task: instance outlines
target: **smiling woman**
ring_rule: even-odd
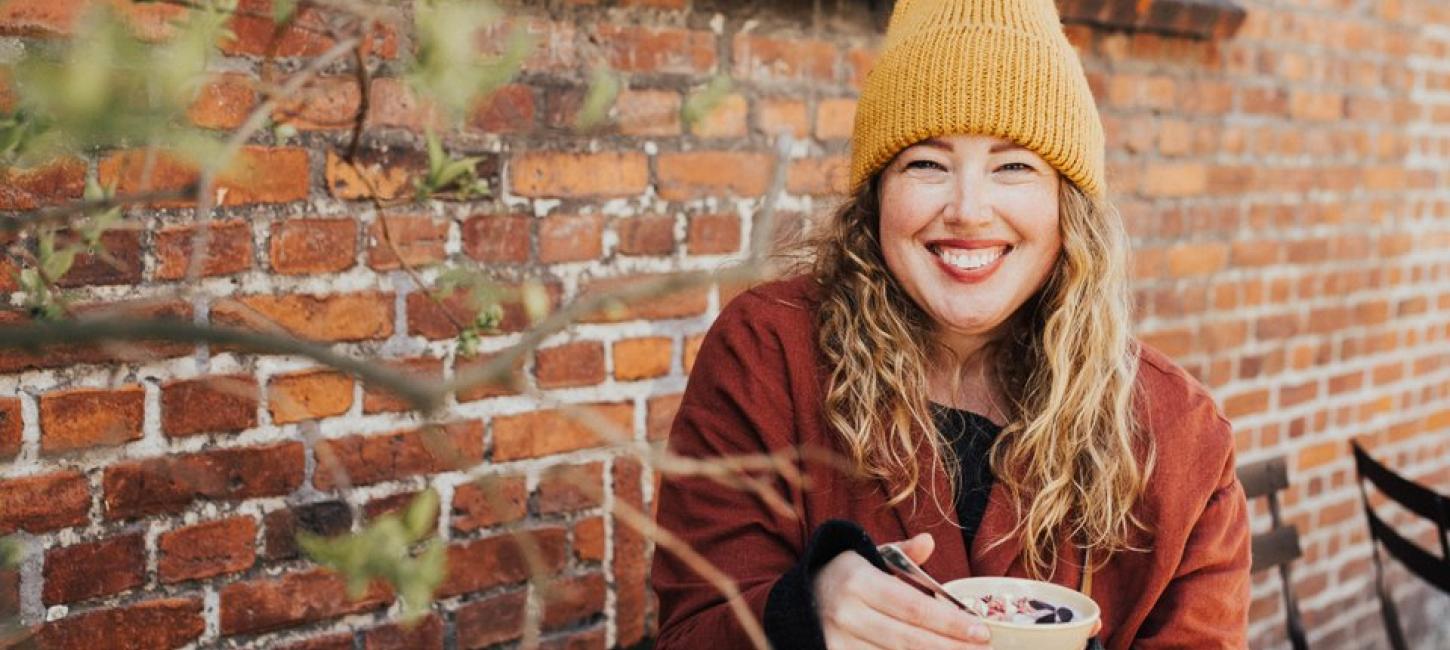
[[[852,194],[809,246],[811,256],[790,277],[749,290],[725,308],[701,348],[669,440],[678,454],[704,459],[761,453],[792,456],[805,480],[776,482],[789,513],[695,477],[670,477],[660,485],[659,520],[733,579],[774,646],[796,648],[984,648],[991,640],[978,621],[886,574],[876,544],[892,542],[941,582],[968,576],[1022,576],[1081,590],[1101,607],[1099,638],[1109,647],[1244,647],[1248,604],[1249,537],[1243,492],[1234,474],[1233,433],[1206,390],[1169,359],[1132,338],[1124,227],[1106,195],[1103,131],[1080,65],[1062,33],[1053,0],[904,0],[896,6],[879,60],[863,88],[852,141]],[[660,647],[744,646],[749,638],[724,598],[679,559],[660,551],[652,577],[661,603]]]

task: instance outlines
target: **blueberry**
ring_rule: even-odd
[[[1070,622],[1073,618],[1073,612],[1069,608],[1063,607],[1059,607],[1056,612],[1058,617],[1063,622]]]
[[[1050,612],[1035,619],[1035,623],[1040,624],[1048,624],[1057,622],[1057,614]]]

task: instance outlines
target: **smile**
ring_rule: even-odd
[[[988,248],[966,249],[936,245],[928,247],[932,253],[947,265],[955,269],[963,271],[970,271],[979,270],[991,265],[1003,257],[1008,251],[1008,246],[997,246]]]

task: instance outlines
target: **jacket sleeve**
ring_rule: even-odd
[[[778,327],[772,325],[768,301],[748,292],[727,305],[703,341],[670,434],[669,449],[678,456],[707,460],[791,450],[795,424],[785,351]],[[749,616],[758,624],[764,617],[766,604],[774,584],[797,564],[806,542],[798,505],[795,513],[780,513],[746,490],[724,486],[707,478],[665,473],[659,490],[657,520],[659,525],[736,583]],[[657,544],[651,576],[661,611],[657,648],[750,648],[751,640],[727,598],[684,559]],[[791,504],[799,504],[799,495],[777,476],[754,474]]]
[[[1148,616],[1132,644],[1133,648],[1246,648],[1250,586],[1250,532],[1245,494],[1235,472],[1234,455],[1230,447],[1226,462],[1218,475],[1215,487],[1190,530],[1178,568]],[[1220,418],[1216,425],[1228,429],[1228,423]]]

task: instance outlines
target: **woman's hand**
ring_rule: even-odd
[[[988,650],[989,632],[980,621],[947,602],[927,595],[897,578],[881,571],[853,551],[839,555],[823,567],[816,577],[813,587],[827,647],[831,650],[857,649]],[[934,550],[934,540],[924,532],[900,544],[900,548],[917,564],[924,563]]]

